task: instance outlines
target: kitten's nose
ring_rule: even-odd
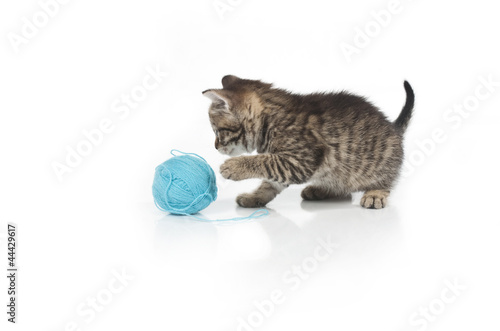
[[[219,147],[219,138],[217,137],[215,141],[215,148],[218,149]]]

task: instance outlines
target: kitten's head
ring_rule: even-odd
[[[204,91],[202,94],[211,99],[212,103],[209,108],[209,118],[216,137],[215,142],[215,147],[220,153],[232,156],[240,155],[246,152],[251,153],[255,148],[255,133],[251,129],[250,123],[255,121],[255,117],[259,112],[260,104],[257,97],[258,93],[263,89],[270,88],[271,84],[266,84],[259,81],[241,79],[235,76],[228,75],[222,78],[223,89],[212,89]]]

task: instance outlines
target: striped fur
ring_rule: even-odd
[[[311,183],[302,191],[302,198],[309,200],[314,200],[346,196],[353,192],[366,191],[361,203],[366,208],[384,208],[388,196],[398,177],[404,156],[402,144],[404,132],[411,118],[414,101],[414,96],[410,85],[406,82],[407,101],[398,119],[393,124],[373,105],[364,98],[345,92],[334,93],[294,94],[259,81],[241,79],[234,76],[225,76],[222,81],[223,88],[207,90],[202,93],[213,101],[209,109],[210,122],[216,135],[215,148],[224,154],[232,156],[219,168],[223,177],[235,181],[258,177],[264,181],[254,193],[240,195],[236,202],[243,207],[263,207],[285,188],[292,184]],[[257,151],[258,155],[236,156]]]

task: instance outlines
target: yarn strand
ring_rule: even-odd
[[[266,209],[260,209],[245,217],[239,217],[224,219],[208,219],[196,216],[196,215],[191,214],[187,214],[185,213],[180,215],[184,216],[191,217],[199,221],[210,222],[225,222],[240,221],[256,219],[267,216],[269,215],[269,211]]]

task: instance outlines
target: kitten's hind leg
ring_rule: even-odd
[[[322,200],[329,199],[346,199],[351,197],[351,195],[347,193],[338,193],[327,187],[315,185],[309,185],[302,190],[301,195],[303,200],[312,201]]]
[[[239,195],[236,200],[237,204],[242,207],[250,208],[263,207],[277,196],[281,192],[288,186],[283,184],[269,181],[263,181],[259,187],[255,191],[251,193],[244,193]]]
[[[385,207],[387,203],[387,199],[389,195],[390,191],[386,190],[369,190],[364,193],[364,194],[361,200],[361,206],[367,208],[381,209]]]
[[[330,193],[327,188],[319,186],[311,185],[306,187],[302,190],[301,195],[302,199],[307,200],[322,200],[327,199],[330,197]]]

